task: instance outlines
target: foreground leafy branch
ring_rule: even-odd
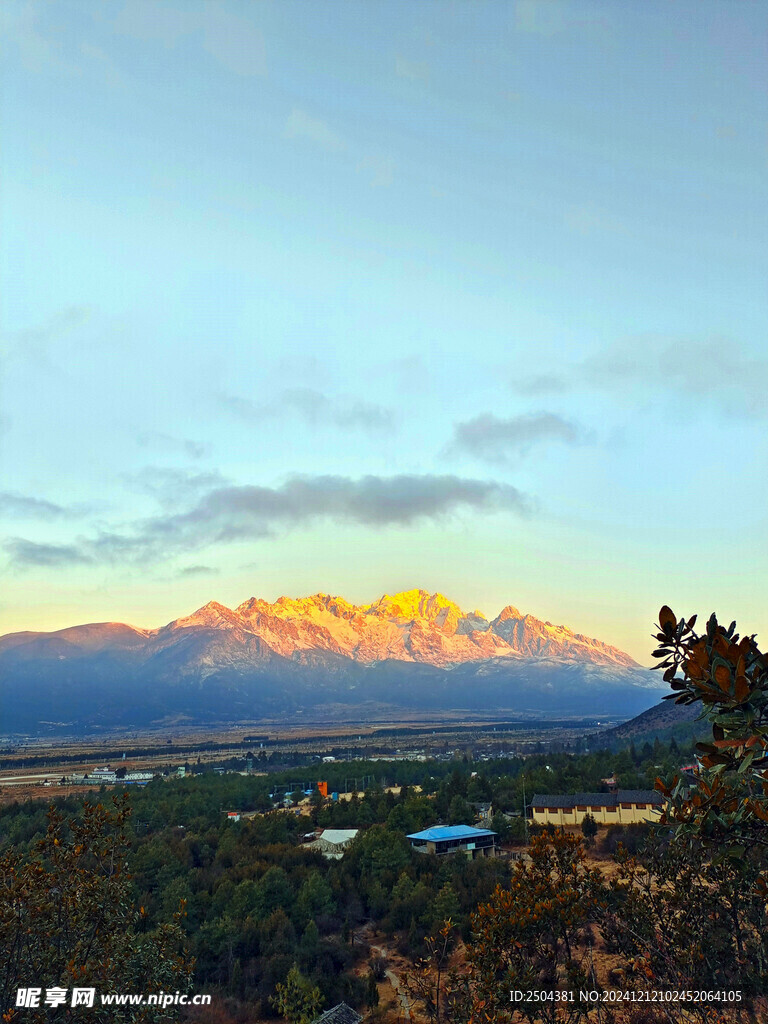
[[[679,775],[669,783],[657,780],[657,788],[666,796],[668,803],[664,821],[678,824],[678,835],[695,837],[724,856],[739,860],[755,845],[768,847],[768,657],[758,648],[754,635],[739,638],[734,621],[726,630],[712,614],[702,635],[694,631],[696,616],[678,621],[671,609],[664,605],[659,616],[658,648],[653,654],[674,692],[665,698],[681,704],[702,703],[702,716],[712,725],[712,741],[698,744],[702,770],[692,791]]]

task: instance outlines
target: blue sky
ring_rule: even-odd
[[[716,612],[751,632],[768,629],[766,518],[768,107],[766,84],[768,11],[763,4],[528,1],[485,3],[10,3],[3,4],[2,304],[0,444],[0,632],[110,619],[154,627],[213,598],[232,606],[248,597],[333,591],[359,603],[418,585],[494,616],[506,603],[612,642],[647,663],[650,628],[662,602],[683,614]]]

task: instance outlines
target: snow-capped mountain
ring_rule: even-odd
[[[273,604],[253,597],[232,610],[212,601],[191,615],[171,622],[155,635],[187,628],[239,629],[259,637],[273,652],[292,658],[297,652],[326,651],[368,664],[389,659],[447,667],[466,662],[502,657],[553,657],[582,660],[596,664],[637,667],[633,659],[615,647],[525,614],[508,604],[492,621],[477,610],[467,614],[442,594],[413,590],[383,597],[368,606],[354,606],[343,598],[320,593],[302,599],[280,598]]]
[[[213,601],[192,613],[153,630],[116,623],[89,624],[47,633],[14,633],[0,638],[0,733],[29,728],[41,722],[140,724],[181,717],[196,721],[250,720],[277,717],[302,708],[329,715],[332,708],[426,709],[491,708],[512,712],[587,714],[636,713],[658,700],[658,679],[617,648],[506,606],[493,620],[477,610],[467,613],[443,595],[413,590],[383,597],[369,605],[353,605],[341,597],[322,594],[297,599],[282,597],[273,603],[252,597],[233,610]]]

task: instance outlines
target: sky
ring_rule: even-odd
[[[276,2],[6,2],[0,10],[3,55],[0,247],[0,633],[111,620],[155,628],[214,599],[232,607],[249,598],[329,592],[366,605],[383,594],[419,587],[494,617],[506,604],[617,645],[648,665],[658,608],[736,620],[743,632],[768,633],[768,397],[768,158],[768,6],[758,3],[564,0]]]

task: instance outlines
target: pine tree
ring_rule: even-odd
[[[300,973],[298,966],[294,963],[288,973],[285,982],[276,984],[276,996],[269,999],[273,1006],[290,1024],[310,1024],[318,1014],[323,1002],[321,993],[318,987],[313,987],[310,981]]]
[[[366,987],[366,1004],[371,1011],[379,1005],[379,994],[376,979],[372,971],[368,973]]]

